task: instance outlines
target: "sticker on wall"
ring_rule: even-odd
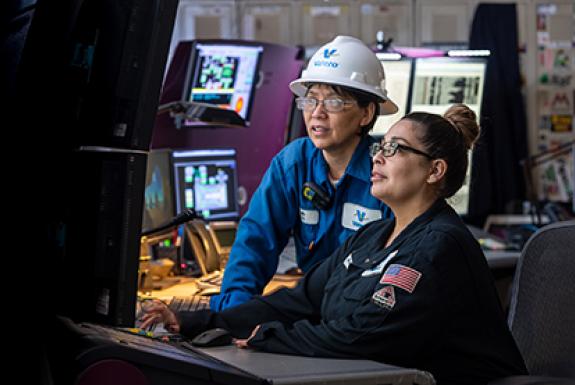
[[[553,93],[551,97],[549,107],[551,112],[556,114],[559,113],[565,113],[569,114],[572,109],[572,102],[570,92],[559,90]]]
[[[550,71],[553,69],[553,56],[554,58],[553,52],[551,49],[541,48],[540,47],[538,56],[539,60],[539,64],[540,68],[544,68],[545,70]]]
[[[538,125],[539,130],[548,131],[551,129],[551,117],[548,115],[540,115]],[[542,139],[544,138],[539,138]]]
[[[572,132],[573,120],[573,115],[551,115],[550,118],[551,122],[551,126],[550,128],[552,132],[557,133],[567,133]]]
[[[573,176],[570,171],[572,169],[572,165],[570,164],[569,157],[567,156],[548,162],[542,165],[542,171],[540,175],[541,187],[540,193],[542,198],[554,201],[561,201],[565,202],[570,200],[573,193]]]
[[[564,49],[558,49],[554,51],[553,60],[553,68],[556,70],[562,70],[569,71],[570,65],[570,56],[568,52]]]
[[[565,87],[571,85],[572,75],[570,74],[565,75],[553,74],[549,79],[549,84],[552,85],[560,87]]]
[[[550,97],[549,90],[545,89],[539,89],[537,92],[537,109],[538,113],[542,115],[546,115],[550,114]]]

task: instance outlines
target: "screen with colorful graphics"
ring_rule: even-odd
[[[238,187],[236,153],[235,149],[206,149],[204,150],[174,151],[172,156],[176,207],[178,213],[189,208],[194,209],[207,220],[221,220],[225,219],[236,220],[239,216],[239,210],[237,192]]]
[[[227,42],[195,42],[193,50],[187,77],[187,85],[184,89],[183,99],[190,102],[206,103],[222,108],[233,110],[246,121],[246,125],[249,125],[251,106],[258,77],[258,71],[263,46],[238,45]],[[193,125],[193,122],[186,122],[186,125]]]

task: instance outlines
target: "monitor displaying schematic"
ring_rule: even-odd
[[[409,111],[409,96],[411,84],[412,68],[413,63],[412,59],[406,58],[398,60],[388,60],[380,58],[381,63],[384,69],[385,77],[385,85],[388,97],[398,106],[398,112],[391,115],[380,115],[377,119],[371,132],[375,136],[381,136],[385,134],[389,128]]]
[[[445,58],[419,58],[415,60],[414,72],[410,100],[410,112],[419,111],[434,113],[443,115],[450,106],[457,103],[465,104],[475,112],[479,124],[487,63],[487,58],[459,58],[447,57]],[[467,214],[469,203],[469,193],[471,181],[471,164],[472,156],[470,151],[468,171],[463,185],[459,191],[452,197],[448,201],[461,216]]]
[[[410,100],[410,111],[422,111],[443,114],[452,104],[463,103],[467,105],[479,116],[483,94],[487,62],[486,58],[419,58],[415,60],[414,74]]]
[[[238,44],[228,41],[195,41],[192,51],[186,78],[183,97],[183,101],[202,103],[234,111],[245,121],[245,125],[249,125],[254,94],[258,77],[258,73],[263,47],[259,45]],[[185,125],[193,125],[193,122],[186,122]]]
[[[174,151],[172,155],[176,209],[178,213],[190,207],[207,220],[237,220],[239,216],[239,209],[237,195],[238,186],[236,153],[235,149],[200,149],[202,150]]]

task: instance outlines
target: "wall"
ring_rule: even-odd
[[[466,44],[478,0],[291,0],[181,0],[172,43],[172,51],[179,40],[216,37],[255,40],[290,45],[304,45],[310,54],[315,48],[338,34],[349,34],[360,38],[368,44],[375,44],[375,32],[380,28],[388,37],[392,37],[395,46],[421,46],[445,43],[452,44]],[[572,75],[575,71],[575,13],[573,0],[520,0],[515,2],[517,7],[521,65],[524,81],[523,90],[528,113],[529,149],[532,155],[575,138],[573,125],[575,82]],[[538,167],[533,173],[541,198],[562,198],[559,186],[549,186],[541,181],[545,167]],[[563,64],[555,65],[559,50],[563,50]],[[558,94],[563,105],[551,104]],[[510,3],[505,0],[482,1],[493,3]],[[552,81],[543,83],[545,76]],[[574,185],[571,179],[566,186]]]

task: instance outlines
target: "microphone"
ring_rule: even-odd
[[[176,227],[193,219],[202,218],[198,215],[194,209],[186,209],[180,213],[173,218],[169,221],[158,226],[158,227],[150,229],[146,229],[141,232],[141,236],[147,236],[154,233],[160,232],[167,229],[171,227]]]

